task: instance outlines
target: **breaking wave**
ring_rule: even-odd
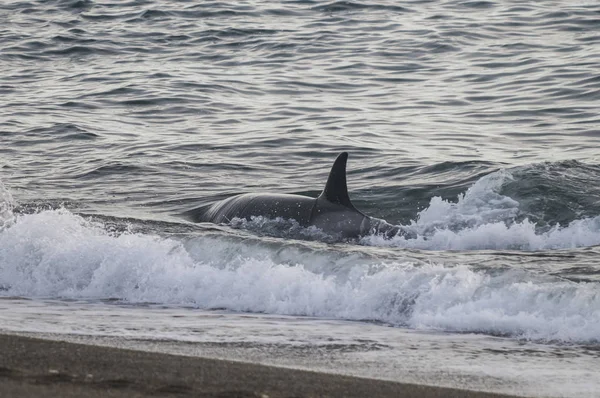
[[[376,321],[398,326],[429,330],[476,332],[552,341],[597,343],[600,339],[600,294],[596,282],[574,282],[515,269],[501,270],[473,269],[465,265],[426,264],[401,257],[379,259],[342,248],[311,244],[299,245],[286,242],[242,239],[225,234],[173,237],[128,232],[120,233],[108,232],[102,223],[92,222],[62,209],[17,216],[13,223],[0,232],[0,276],[1,294],[11,296],[103,299],[114,298],[133,303],[150,302],[189,305],[205,309],[223,308],[231,310]]]
[[[431,199],[428,207],[418,213],[417,220],[403,227],[417,236],[414,240],[399,236],[389,241],[377,236],[369,236],[362,239],[362,243],[372,245],[431,250],[542,250],[567,249],[600,245],[600,216],[572,220],[563,226],[556,222],[541,228],[538,224],[527,217],[523,218],[523,212],[518,201],[501,193],[504,186],[514,181],[513,173],[506,170],[499,170],[480,179],[454,202],[437,197]]]

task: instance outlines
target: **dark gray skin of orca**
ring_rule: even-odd
[[[390,224],[382,220],[367,216],[355,208],[350,200],[347,189],[346,175],[347,153],[343,152],[336,159],[331,169],[324,191],[316,198],[291,194],[255,194],[251,193],[237,195],[216,203],[211,206],[196,219],[200,222],[209,222],[217,224],[229,223],[234,218],[250,220],[254,215],[274,219],[278,217],[295,220],[303,227],[315,226],[332,235],[340,234],[343,238],[356,238],[367,235],[376,234],[381,234],[389,238],[397,235],[401,228]]]

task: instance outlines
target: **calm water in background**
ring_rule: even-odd
[[[448,357],[463,358],[417,380],[465,386],[464,374],[473,389],[592,395],[599,389],[588,372],[590,359],[597,359],[600,336],[600,116],[600,6],[592,1],[425,1],[323,2],[55,1],[4,1],[0,7],[0,179],[0,279],[4,330],[86,335],[190,340],[205,344],[264,344],[320,346],[324,335],[367,354],[357,371],[336,361],[330,369],[379,377],[383,365],[406,350],[388,342],[398,336],[430,342],[423,333],[443,333],[434,338],[456,340],[431,356],[426,369]],[[231,194],[270,191],[318,195],[334,158],[342,149],[350,152],[348,184],[355,205],[366,213],[412,229],[418,238],[387,241],[372,236],[357,242],[332,242],[315,231],[304,231],[285,221],[259,220],[230,227],[191,224],[185,215]],[[175,326],[160,333],[129,320],[149,314],[144,302],[158,305]],[[254,314],[256,339],[224,333],[242,316],[230,310]],[[532,368],[532,358],[546,365],[517,383],[514,367]],[[383,371],[387,379],[408,380],[423,369],[396,370]],[[77,315],[57,323],[43,320],[66,306]],[[202,315],[214,321],[214,335],[191,325]],[[240,354],[239,359],[281,358],[281,352]],[[108,330],[109,313],[118,314],[126,303],[121,326]],[[96,314],[93,321],[78,322],[81,312]],[[441,371],[453,373],[454,381],[439,381]],[[518,344],[536,344],[536,349],[518,351]],[[507,359],[502,366],[490,359],[495,354]],[[297,358],[284,366],[308,366]],[[473,341],[473,332],[488,337]],[[272,327],[286,331],[271,336]]]

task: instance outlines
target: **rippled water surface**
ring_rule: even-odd
[[[594,1],[253,1],[231,2],[158,1],[8,0],[0,6],[0,294],[10,297],[151,303],[224,311],[236,311],[364,322],[365,333],[382,324],[404,330],[473,333],[541,344],[559,351],[579,344],[596,351],[600,340],[600,116],[600,5]],[[194,224],[186,215],[235,193],[280,192],[318,196],[334,159],[340,151],[349,151],[348,182],[353,204],[366,213],[400,225],[412,235],[386,240],[373,235],[353,242],[332,241],[284,220],[258,219],[229,226]],[[583,380],[589,354],[581,354],[581,368],[571,371]],[[194,333],[185,325],[169,335],[176,340]],[[67,334],[80,330],[75,326],[54,332]],[[40,332],[40,324],[17,330]]]
[[[374,207],[411,207],[410,198],[431,196],[452,187],[462,191],[474,177],[500,167],[569,160],[598,164],[600,79],[600,7],[594,2],[546,1],[524,3],[519,1],[291,2],[59,1],[7,1],[1,7],[0,49],[2,160],[4,182],[23,191],[18,198],[70,200],[84,205],[128,208],[142,204],[173,212],[175,200],[209,200],[217,196],[254,190],[319,191],[335,153],[344,149],[351,152],[351,190]]]

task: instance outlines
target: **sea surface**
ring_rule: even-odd
[[[600,26],[600,4],[596,1],[437,1],[261,1],[60,0],[4,1],[0,5],[0,331],[64,340],[238,360],[401,381],[537,396],[600,396]],[[401,226],[412,234],[387,240],[375,235],[347,242],[288,220],[259,218],[222,225],[193,223],[190,216],[211,203],[242,192],[276,192],[317,196],[323,188],[332,163],[340,151],[349,151],[348,186],[354,205],[367,214]]]

